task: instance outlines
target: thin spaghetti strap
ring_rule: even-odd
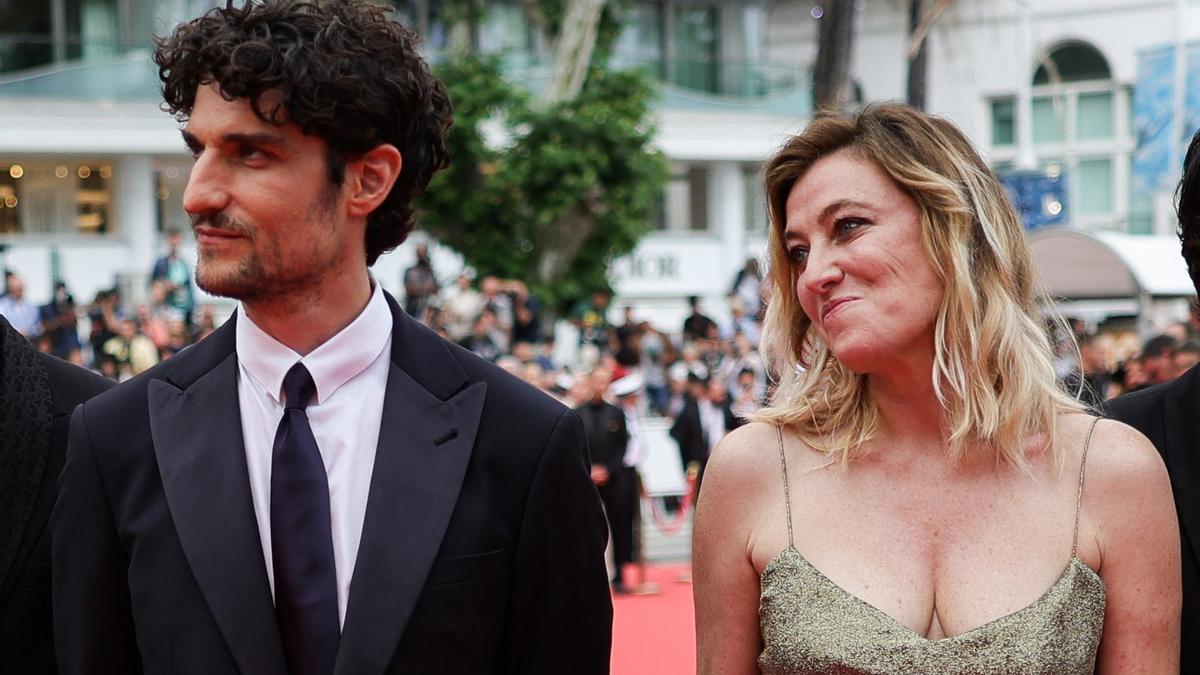
[[[1080,515],[1085,474],[1086,461],[1092,435],[1099,418],[1095,416],[1090,426],[1084,444],[1080,468],[1076,507],[1075,511],[1074,526],[1072,549],[1072,558],[1076,558]]]
[[[786,517],[789,547],[794,549],[794,543],[792,521],[792,516],[790,503],[789,484],[787,470],[787,465],[783,441],[782,428],[782,424],[777,424],[777,429],[779,452],[783,475],[784,498],[786,511]]]

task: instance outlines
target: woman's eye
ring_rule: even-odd
[[[801,266],[806,262],[808,254],[808,249],[803,247],[793,247],[788,252],[788,257],[792,265]]]
[[[860,228],[869,223],[865,219],[854,217],[844,217],[835,221],[835,230],[838,235],[844,235]]]

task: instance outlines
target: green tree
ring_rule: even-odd
[[[564,2],[525,2],[531,21],[542,30],[553,59],[550,83],[537,93],[505,76],[499,55],[479,55],[469,48],[455,46],[434,69],[447,87],[456,112],[449,135],[451,167],[436,175],[421,203],[421,227],[459,253],[476,272],[523,280],[553,314],[598,290],[610,290],[606,271],[611,260],[631,252],[656,216],[667,175],[665,159],[651,146],[654,130],[649,120],[655,89],[643,74],[607,68],[606,51],[614,32],[612,11],[593,0],[568,0]],[[588,11],[602,12],[591,21],[562,19],[586,15]],[[563,25],[574,26],[572,35],[563,34]],[[461,16],[478,18],[478,13],[466,11]],[[589,34],[578,34],[578,26],[585,26]]]

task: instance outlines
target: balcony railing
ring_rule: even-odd
[[[123,55],[109,55],[71,61],[60,61],[8,73],[0,73],[0,100],[23,99],[36,99],[90,101],[161,101],[161,91],[157,70],[147,49],[131,50]],[[0,51],[5,47],[0,40]]]
[[[633,69],[644,72],[659,83],[660,105],[672,109],[721,110],[750,109],[779,114],[803,116],[811,112],[812,105],[810,77],[807,68],[790,64],[648,60],[613,58],[612,67]],[[506,69],[512,77],[522,82],[536,94],[549,80],[549,66],[545,60],[531,57],[523,52],[505,56]]]
[[[811,111],[811,90],[807,68],[790,64],[613,59],[613,67],[635,69],[646,73],[659,83],[660,106],[669,109],[706,110],[751,110],[776,114],[803,116]],[[0,76],[0,99],[35,99],[93,101],[159,101],[161,94],[157,71],[146,48],[119,55],[50,63]],[[544,61],[519,52],[504,58],[510,75],[537,93],[549,80],[549,65]],[[0,40],[0,55],[6,45]]]

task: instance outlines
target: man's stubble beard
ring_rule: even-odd
[[[193,218],[192,227],[202,224],[230,230],[245,238],[252,251],[245,257],[226,261],[226,265],[212,260],[206,268],[203,249],[199,250],[195,274],[197,285],[208,294],[234,299],[249,304],[294,300],[307,296],[314,299],[321,295],[321,281],[330,271],[332,259],[323,259],[318,255],[307,256],[300,264],[305,269],[288,269],[297,266],[297,261],[286,261],[278,238],[267,240],[267,251],[259,251],[260,239],[265,236],[262,232],[222,213],[218,213],[209,219]],[[335,212],[338,199],[338,185],[330,182],[309,208],[317,210],[318,217],[329,217]],[[264,254],[273,264],[269,267],[264,260]],[[329,227],[337,227],[331,221]],[[318,263],[310,267],[307,263]]]

